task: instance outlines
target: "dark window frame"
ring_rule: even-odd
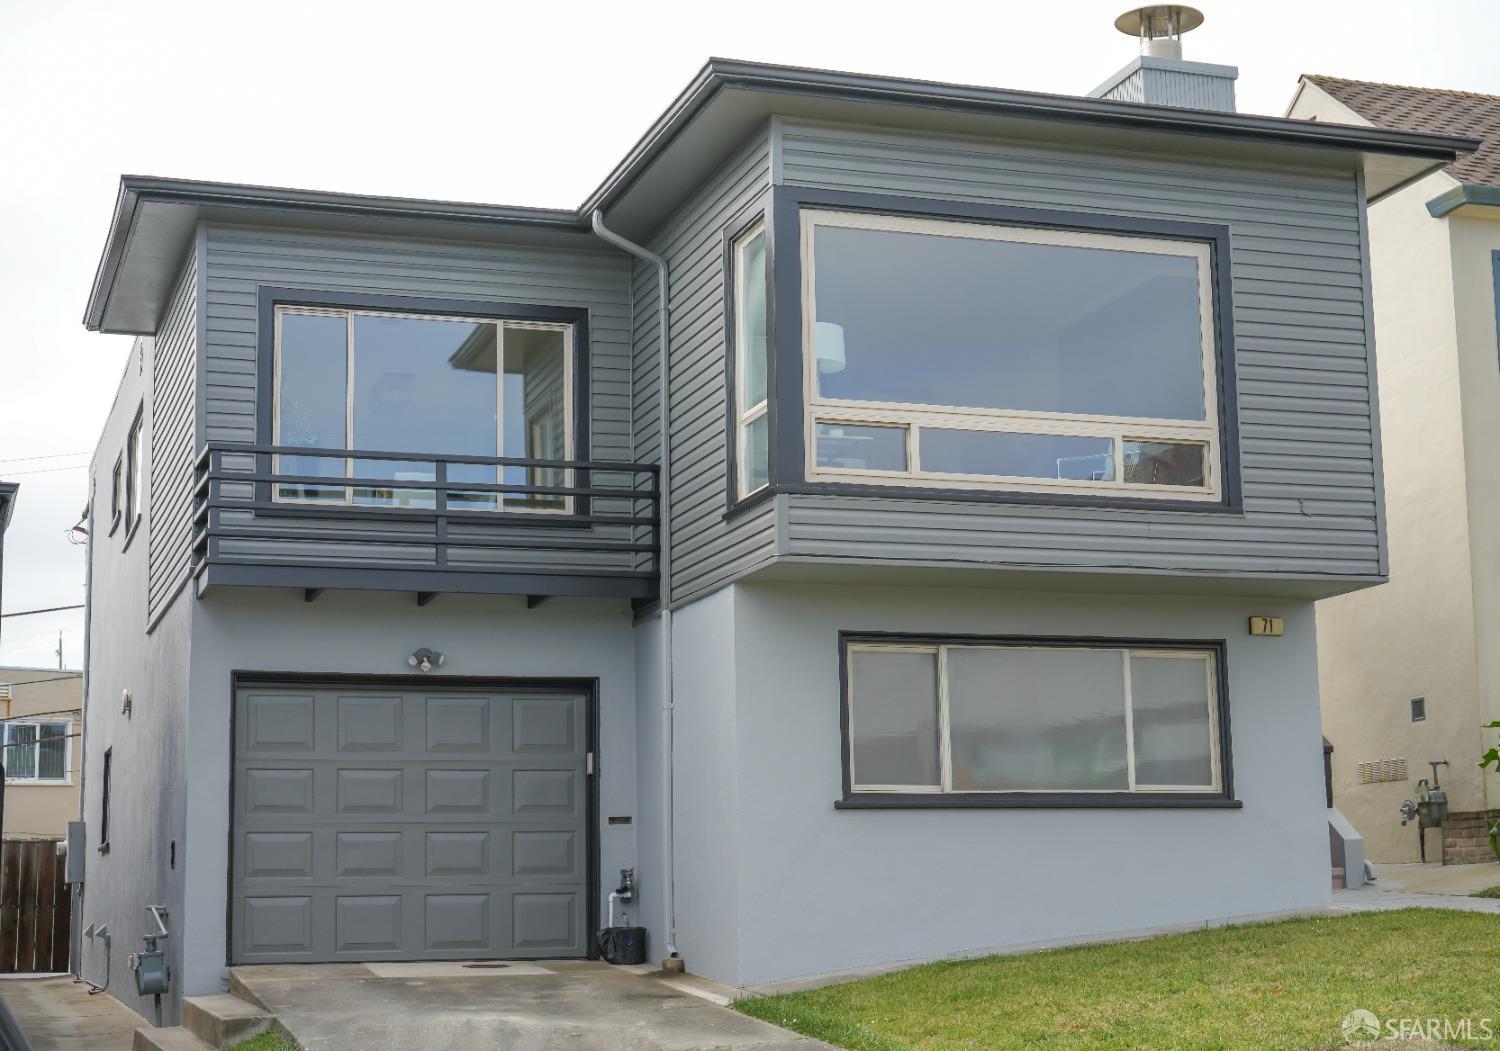
[[[1234,794],[1226,640],[1071,636],[1052,636],[901,633],[841,630],[838,635],[840,760],[842,796],[834,802],[834,809],[1007,809],[1012,808],[1129,809],[1239,809],[1243,805]],[[1013,646],[1071,649],[1084,648],[1158,650],[1200,650],[1213,655],[1215,668],[1216,709],[1221,780],[1220,789],[1210,792],[982,792],[914,793],[854,791],[851,774],[849,647],[858,644]]]
[[[280,306],[383,311],[418,316],[472,317],[478,319],[564,323],[572,326],[572,365],[573,459],[582,461],[591,459],[591,398],[589,309],[492,300],[461,300],[269,286],[259,286],[257,304],[256,423],[257,444],[274,444],[276,308]],[[546,516],[562,522],[590,513],[590,498],[574,496],[572,513]],[[271,502],[271,484],[257,483],[257,501]],[[270,474],[270,456],[258,457],[257,473]],[[575,483],[582,488],[588,487],[587,473],[579,471]]]
[[[769,408],[771,422],[770,491],[814,495],[841,495],[907,500],[1091,507],[1243,514],[1229,229],[1227,225],[1141,218],[1105,213],[1087,213],[780,185],[772,188],[769,257],[771,267],[768,382],[773,392]],[[1205,243],[1210,247],[1213,297],[1216,389],[1208,395],[1217,398],[1221,491],[1218,501],[1164,499],[1149,497],[1011,491],[940,486],[886,485],[857,482],[807,481],[805,465],[806,392],[804,388],[801,215],[803,208],[1035,227],[1080,232],[1121,234]]]
[[[103,764],[101,780],[100,827],[100,842],[98,848],[99,854],[108,853],[110,848],[110,824],[113,748],[106,748],[103,754]]]

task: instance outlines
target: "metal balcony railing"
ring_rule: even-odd
[[[550,595],[605,595],[648,599],[657,596],[659,479],[656,465],[609,461],[485,457],[209,442],[195,467],[193,528],[194,574],[204,585],[217,583],[302,587],[310,592],[342,587],[416,591],[429,596],[446,591]]]

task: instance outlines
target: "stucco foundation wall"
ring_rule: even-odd
[[[1290,600],[1208,599],[740,583],[732,589],[734,639],[734,690],[705,691],[700,700],[734,708],[737,962],[733,968],[688,956],[688,968],[732,985],[751,985],[854,968],[1035,942],[1324,906],[1331,896],[1323,790],[1314,617],[1311,603]],[[1235,789],[1244,809],[1184,810],[1021,809],[836,811],[841,785],[837,634],[843,630],[1223,639],[1227,642]],[[1283,638],[1249,638],[1245,619],[1255,613],[1286,617]],[[679,919],[717,890],[679,882]]]
[[[184,833],[188,793],[187,758],[190,603],[174,603],[150,635],[146,634],[147,551],[151,509],[127,542],[128,522],[110,532],[110,476],[115,457],[124,448],[128,429],[149,389],[151,340],[139,340],[128,361],[122,384],[96,453],[92,479],[90,533],[90,583],[87,634],[86,734],[84,740],[83,811],[87,827],[85,882],[76,926],[107,925],[112,937],[107,961],[103,941],[83,939],[78,964],[85,979],[100,985],[109,977],[109,993],[144,1017],[155,1017],[152,999],[138,997],[125,957],[143,948],[147,905],[166,905],[172,936],[163,944],[174,975],[174,993],[163,1001],[163,1021],[170,1026],[179,1020],[183,951]],[[99,851],[103,756],[112,749],[111,821],[108,852]],[[131,713],[121,711],[124,691],[131,694]],[[151,443],[146,441],[148,477]]]
[[[226,917],[230,799],[232,674],[237,671],[406,676],[430,684],[448,676],[598,679],[600,742],[598,762],[601,817],[636,814],[635,643],[629,604],[623,601],[554,599],[529,611],[523,597],[443,595],[427,607],[417,607],[411,594],[328,592],[309,605],[300,592],[252,589],[211,591],[194,603],[186,845],[187,886],[184,916],[187,946],[179,986],[188,995],[222,990],[226,963]],[[635,825],[605,825],[600,832],[600,917],[620,868],[636,866]],[[425,645],[448,657],[442,669],[422,676],[407,665],[406,656]]]
[[[674,614],[674,803],[675,913],[678,949],[694,973],[710,976],[733,973],[738,964],[739,879],[743,873],[737,861],[744,849],[740,792],[744,785],[737,766],[741,714],[734,697],[734,671],[738,663],[733,589],[722,589]],[[756,659],[775,660],[780,655],[762,652]]]

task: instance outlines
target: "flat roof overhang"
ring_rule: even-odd
[[[12,483],[0,482],[0,534],[1,536],[9,525],[13,515],[16,498],[20,483]]]
[[[1178,108],[717,59],[711,59],[593,193],[575,210],[529,208],[394,198],[132,176],[123,177],[110,229],[84,319],[89,329],[126,334],[153,333],[200,221],[386,233],[402,236],[601,247],[588,230],[595,209],[607,211],[611,227],[630,238],[645,238],[753,131],[775,115],[797,119],[1070,144],[1091,148],[1300,165],[1363,172],[1368,198],[1375,200],[1479,147],[1472,138]]]

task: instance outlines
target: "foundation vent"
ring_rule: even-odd
[[[1399,782],[1408,780],[1407,758],[1401,757],[1358,763],[1358,775],[1360,784],[1368,784],[1390,782]]]

